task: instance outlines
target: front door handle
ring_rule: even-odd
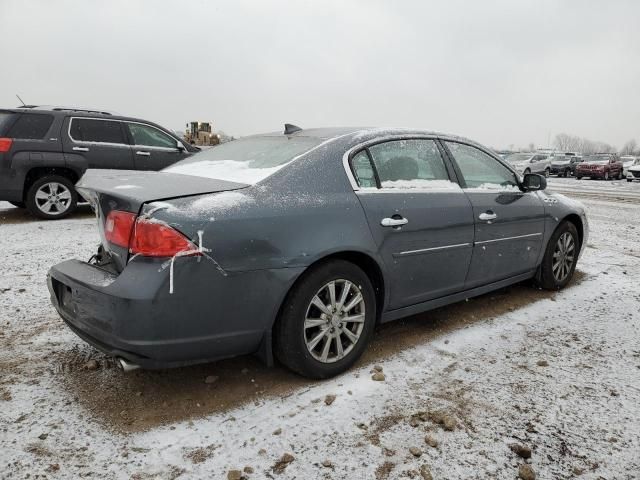
[[[136,155],[143,156],[150,156],[150,152],[142,151],[136,151]]]
[[[73,147],[72,149],[73,151],[77,151],[88,152],[89,150],[89,148],[85,147]]]
[[[491,221],[496,219],[498,217],[497,216],[494,212],[490,211],[486,211],[488,212],[481,213],[479,216],[479,219],[485,221]]]
[[[402,217],[396,218],[392,218],[386,217],[388,218],[383,218],[381,221],[381,225],[384,227],[397,227],[408,224],[408,219]]]

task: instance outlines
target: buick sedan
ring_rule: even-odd
[[[47,277],[52,303],[66,324],[85,341],[118,359],[124,369],[172,367],[254,353],[270,364],[276,359],[297,373],[314,378],[327,378],[347,370],[364,351],[377,324],[413,315],[529,279],[545,289],[560,289],[569,283],[588,235],[588,222],[581,204],[545,190],[546,178],[536,174],[521,175],[487,148],[463,138],[418,130],[359,128],[302,129],[288,124],[284,132],[250,136],[203,151],[160,172],[89,171],[77,184],[78,191],[91,202],[96,212],[101,245],[89,261],[68,260],[52,267]]]

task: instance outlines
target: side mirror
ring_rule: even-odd
[[[186,148],[183,143],[179,140],[176,140],[176,148],[180,151],[185,151],[186,149]]]
[[[541,175],[537,174],[525,174],[521,186],[524,191],[530,191],[545,190],[547,186],[547,182],[545,177]]]

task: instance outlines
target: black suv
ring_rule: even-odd
[[[27,208],[34,214],[45,219],[57,219],[65,217],[76,208],[78,196],[73,186],[88,168],[139,170],[160,170],[200,150],[184,141],[174,134],[154,123],[128,117],[117,116],[106,112],[57,107],[26,106],[14,109],[0,109],[0,200],[6,200],[18,207]]]

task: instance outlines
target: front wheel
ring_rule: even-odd
[[[305,273],[288,295],[274,330],[274,349],[277,359],[290,369],[306,377],[315,378],[326,378],[334,376],[347,370],[362,354],[374,330],[376,314],[376,305],[373,287],[367,275],[356,265],[342,260],[334,260],[320,265]]]
[[[26,199],[26,205],[30,212],[39,217],[45,219],[60,219],[65,217],[75,210],[77,203],[77,194],[72,183],[68,178],[57,175],[47,175],[35,181],[28,191]]]
[[[579,252],[581,247],[579,242],[579,238],[576,226],[572,222],[564,221],[558,227],[551,237],[548,243],[543,260],[538,270],[536,277],[536,281],[542,288],[552,290],[558,290],[564,287],[571,279],[575,270]]]

